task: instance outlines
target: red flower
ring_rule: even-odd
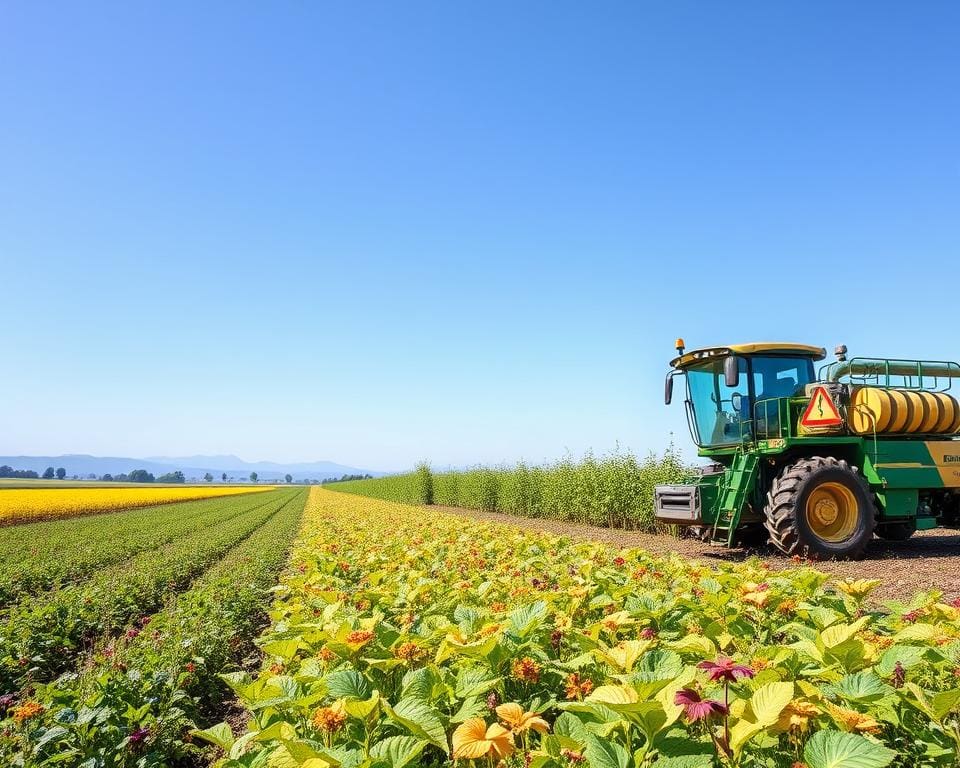
[[[697,667],[701,669],[706,670],[711,681],[723,680],[729,682],[733,682],[741,678],[753,678],[755,671],[748,666],[737,664],[730,658],[719,656],[715,662],[707,661],[700,662]]]
[[[656,635],[655,631],[650,627],[646,627],[640,631],[640,635],[641,639],[648,640],[655,639]]]
[[[624,558],[620,556],[618,556],[613,559],[613,564],[617,567],[622,567],[625,563],[626,562]]]
[[[692,722],[728,714],[728,708],[721,702],[714,700],[703,700],[696,691],[690,689],[682,689],[675,694],[675,704],[683,707],[686,717]]]

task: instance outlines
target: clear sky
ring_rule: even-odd
[[[427,457],[438,465],[544,459],[622,445],[644,453],[675,439],[692,456],[680,404],[662,405],[662,380],[678,334],[691,346],[761,339],[847,344],[857,354],[959,359],[960,133],[960,5],[953,3],[476,2],[472,3],[39,3],[23,1],[0,10],[0,455],[73,452],[135,456],[230,452],[251,460],[329,460],[390,471]]]

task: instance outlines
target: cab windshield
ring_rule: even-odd
[[[715,358],[686,369],[688,418],[693,439],[701,447],[716,447],[732,445],[752,436],[757,418],[762,419],[761,436],[779,432],[780,409],[773,403],[765,403],[755,412],[754,405],[759,402],[792,396],[802,392],[804,386],[815,380],[813,361],[809,358],[768,356],[764,357],[738,357],[739,380],[736,387],[726,387],[724,372],[724,358]]]

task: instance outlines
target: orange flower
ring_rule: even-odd
[[[361,647],[369,642],[373,639],[374,635],[373,631],[361,630],[355,630],[348,634],[345,639],[346,643],[351,646]]]
[[[332,734],[342,729],[347,719],[347,714],[340,709],[335,707],[323,707],[316,710],[311,719],[312,724],[316,729],[328,734]]]
[[[523,657],[512,662],[511,669],[511,676],[515,679],[520,681],[534,684],[539,682],[541,669],[538,663],[533,659],[529,657]]]
[[[21,705],[13,709],[12,713],[12,717],[15,723],[19,725],[30,719],[43,714],[46,710],[39,702],[31,700],[25,702]]]
[[[807,701],[800,699],[793,699],[782,712],[777,723],[777,729],[784,731],[797,731],[804,732],[808,729],[810,720],[820,714],[820,710],[813,704]]]
[[[394,658],[409,662],[415,662],[421,660],[428,653],[416,643],[412,642],[405,642],[393,650]]]
[[[565,684],[565,690],[566,698],[570,700],[580,700],[588,695],[592,692],[594,685],[590,679],[582,679],[578,673],[574,672],[567,677]]]
[[[317,657],[323,662],[328,663],[336,659],[336,654],[327,647],[324,647],[318,652]]]
[[[503,723],[515,734],[521,734],[529,730],[534,730],[540,733],[546,733],[549,729],[549,724],[537,713],[525,711],[518,703],[507,703],[496,707],[496,713]]]
[[[477,759],[491,754],[496,757],[505,757],[514,751],[512,732],[495,722],[488,727],[482,718],[473,718],[465,721],[454,732],[452,738],[454,759]]]
[[[872,717],[853,710],[827,703],[827,708],[831,716],[841,729],[848,732],[852,732],[876,734],[881,730],[881,726],[879,722]]]

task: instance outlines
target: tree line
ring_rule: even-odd
[[[362,480],[373,479],[373,476],[369,474],[345,474],[338,478],[328,478],[323,480],[321,484],[326,484]]]

